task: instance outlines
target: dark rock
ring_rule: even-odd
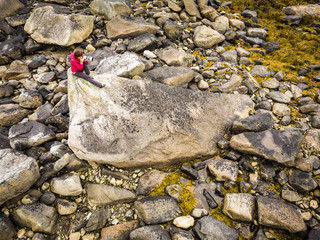
[[[0,98],[3,98],[12,96],[14,92],[14,88],[12,86],[8,85],[3,85],[1,86],[0,87]]]
[[[59,79],[60,79],[64,80],[68,78],[67,73],[67,71],[61,71],[57,73],[56,74],[56,78]]]
[[[320,114],[314,114],[316,115],[312,115],[310,121],[311,119],[311,124],[313,128],[318,128],[319,130],[320,126]]]
[[[261,25],[254,23],[251,22],[246,19],[242,19],[243,23],[244,22],[246,27],[251,28],[261,28]]]
[[[315,70],[320,70],[320,64],[318,65],[309,65],[308,68]]]
[[[233,132],[238,133],[244,132],[251,131],[257,132],[262,131],[269,129],[271,129],[273,124],[273,118],[271,114],[267,113],[263,113],[263,114],[249,116],[249,117],[233,122],[232,129]]]
[[[50,206],[55,202],[56,198],[55,194],[54,194],[51,192],[46,192],[40,197],[39,202],[44,204]]]
[[[270,111],[271,111],[272,107],[272,105],[270,101],[263,101],[255,105],[255,109],[257,110],[260,109],[264,109]]]
[[[222,188],[222,184],[220,183],[218,183],[216,187],[215,193],[220,197],[224,197],[223,191]]]
[[[320,82],[320,74],[316,76],[315,76],[314,80],[318,82]]]
[[[10,35],[5,41],[1,42],[0,43],[0,56],[5,56],[12,60],[14,60],[21,59],[23,55],[24,51],[23,38],[19,36],[14,36]],[[6,63],[8,62],[2,63],[0,62],[1,65]]]
[[[312,69],[306,68],[302,68],[298,70],[298,75],[301,76],[305,76],[312,71],[310,70]]]
[[[243,40],[248,43],[252,45],[261,45],[264,41],[261,39],[257,37],[249,37],[245,36],[244,38],[243,36]]]
[[[297,191],[302,192],[302,193],[314,190],[317,186],[317,184],[315,180],[307,173],[299,170],[293,169],[289,171],[289,181],[290,185],[294,187]]]
[[[1,235],[0,236],[0,240],[9,240],[13,239],[16,234],[16,231],[14,226],[10,219],[5,215],[1,213],[0,216],[0,231]]]
[[[183,28],[179,25],[173,21],[169,20],[167,20],[164,24],[163,28],[166,35],[169,39],[173,41],[179,39],[181,36],[183,32]]]
[[[211,216],[206,216],[197,221],[196,226],[195,224],[194,230],[198,237],[202,240],[210,239],[229,240],[237,240],[238,238],[238,232],[234,229],[230,227],[229,227],[223,222],[216,219]]]
[[[193,235],[191,231],[187,231],[183,230],[180,228],[178,228],[174,226],[170,226],[169,228],[170,236],[171,234],[171,239],[175,239],[179,240],[177,239],[184,240],[194,240],[194,239]]]
[[[204,189],[203,190],[203,194],[206,199],[208,204],[210,208],[214,209],[214,208],[218,207],[218,204],[217,203],[208,190]]]
[[[242,16],[246,18],[250,18],[255,17],[257,16],[257,12],[250,10],[243,10],[241,13]]]
[[[42,47],[42,45],[36,42],[32,39],[30,38],[25,44],[24,42],[24,46],[26,54],[31,54],[35,52],[40,50]]]
[[[232,150],[228,152],[225,156],[225,158],[230,160],[235,161],[239,160],[242,155],[238,152]]]
[[[280,50],[281,48],[279,42],[265,42],[260,45],[267,50],[267,53],[270,53],[276,50]]]
[[[267,180],[272,180],[273,178],[276,174],[274,167],[270,164],[264,163],[261,166],[260,171],[261,169],[261,175],[262,179]]]
[[[281,170],[283,171],[280,171],[276,174],[275,179],[280,185],[284,185],[288,182],[288,178],[286,173],[284,172],[286,171]]]
[[[111,213],[110,209],[99,209],[93,211],[91,216],[88,221],[85,228],[84,228],[86,232],[89,232],[97,230],[103,228],[107,222],[111,215]]]
[[[146,226],[138,228],[134,230],[130,233],[130,240],[151,240],[149,239],[158,240],[169,240],[171,239],[169,233],[163,229],[160,225],[155,225],[151,226]]]
[[[40,54],[42,55],[39,55],[33,58],[31,62],[28,66],[29,66],[29,68],[35,69],[41,66],[46,63],[47,59],[45,55],[44,54]]]
[[[197,171],[198,170],[196,170],[191,167],[187,165],[183,164],[180,169],[183,172],[190,176],[194,179],[197,180],[195,179],[199,179],[199,175]]]
[[[18,104],[8,104],[4,103],[6,104],[0,105],[0,126],[5,127],[9,127],[20,122],[20,121],[31,113],[31,112],[32,111],[21,108]]]
[[[287,24],[298,26],[300,23],[302,19],[302,16],[287,16],[283,17],[283,22]]]
[[[241,158],[241,160],[239,162],[239,168],[245,171],[253,173],[255,170],[253,166],[248,162],[247,162],[245,158]]]
[[[58,129],[63,132],[68,130],[69,124],[69,118],[65,116],[60,113],[54,116],[48,117],[45,122],[47,124],[49,124],[56,127]]]
[[[127,48],[129,51],[137,52],[141,52],[145,50],[154,50],[158,48],[162,45],[161,41],[153,34],[151,34],[147,33],[149,34],[144,34],[137,37],[131,40],[128,45]]]
[[[320,235],[320,224],[317,225],[311,229],[311,230],[308,235],[308,240],[318,240]]]
[[[64,114],[69,112],[68,100],[68,96],[67,94],[63,96],[60,100],[54,107],[52,110],[52,114],[55,115],[61,113],[59,114]]]

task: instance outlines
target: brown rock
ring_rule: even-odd
[[[127,222],[120,224],[104,228],[101,231],[101,240],[128,240],[130,232],[139,227],[139,224],[137,220],[135,220],[133,221]]]

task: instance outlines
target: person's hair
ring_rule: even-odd
[[[76,48],[74,51],[74,57],[77,58],[83,55],[84,54],[84,50],[81,48]]]

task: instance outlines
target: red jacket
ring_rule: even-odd
[[[70,64],[71,62],[71,71],[74,73],[81,71],[83,71],[83,64],[80,63],[80,59],[76,59],[74,56],[74,55],[73,51],[70,55],[70,60],[71,58]],[[88,61],[86,60],[84,60],[84,62],[87,66],[88,65]]]

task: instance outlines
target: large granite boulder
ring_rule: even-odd
[[[11,15],[15,14],[18,10],[20,8],[26,7],[18,0],[9,0],[11,1],[5,0],[0,0],[0,18],[4,18]]]
[[[298,152],[299,152],[303,136],[301,130],[289,130],[281,131],[272,129],[261,132],[247,132],[236,135],[233,136],[230,141],[230,145],[232,148],[241,152],[257,155],[277,162],[289,166],[293,166]]]
[[[37,181],[40,176],[39,169],[38,165],[35,159],[27,156],[12,149],[0,149],[0,201],[0,205],[5,202],[20,194],[25,192]]]
[[[303,220],[301,215],[295,208],[290,205],[286,204],[280,200],[267,197],[259,196],[257,198],[258,218],[259,224],[270,227],[274,227],[286,230],[292,233],[300,232],[307,229],[306,225]]]
[[[68,142],[69,146],[79,158],[106,164],[111,164],[118,167],[143,167],[155,165],[164,165],[210,155],[216,153],[217,149],[216,143],[224,134],[226,129],[230,127],[233,121],[240,117],[246,117],[253,104],[249,97],[244,95],[238,95],[218,94],[195,92],[181,88],[173,87],[158,83],[133,80],[107,75],[99,75],[94,77],[99,81],[107,84],[102,90],[92,86],[85,81],[69,74],[69,103],[70,115],[69,138]]]
[[[146,33],[150,33],[155,34],[159,28],[159,27],[155,25],[148,22],[141,18],[133,18],[121,16],[117,16],[108,22],[106,27],[107,31],[107,34],[108,38],[112,39],[130,37],[136,37],[138,36]]]
[[[96,15],[101,16],[109,20],[119,15],[125,16],[129,16],[129,15],[132,11],[125,0],[95,0],[90,3],[90,10],[93,15]]]
[[[94,20],[94,16],[90,16],[77,14],[63,14],[58,11],[50,6],[46,6],[35,9],[26,23],[24,27],[25,31],[36,41],[40,43],[51,44],[55,44],[61,46],[69,46],[76,43],[80,43],[90,35],[93,29]]]

